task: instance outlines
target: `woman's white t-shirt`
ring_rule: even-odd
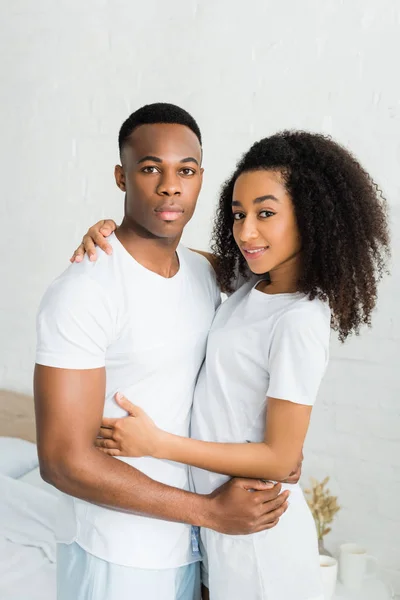
[[[191,437],[206,441],[233,443],[259,442],[264,440],[266,418],[267,398],[272,397],[305,405],[313,405],[328,362],[330,330],[330,310],[327,304],[318,299],[311,300],[301,293],[271,295],[258,291],[253,279],[242,286],[219,307],[208,337],[206,359],[199,376],[194,399],[191,424]],[[210,588],[214,599],[245,597],[251,579],[259,580],[262,589],[268,589],[275,600],[293,598],[316,598],[319,593],[319,570],[315,529],[299,485],[291,485],[290,505],[276,528],[250,536],[229,536],[208,530],[202,532],[211,575]],[[191,468],[195,491],[202,494],[209,493],[225,482],[229,477],[196,468]],[[297,592],[289,583],[298,571]],[[247,596],[252,598],[265,597],[261,595]]]

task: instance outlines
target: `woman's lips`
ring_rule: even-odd
[[[265,246],[266,247],[250,248],[243,248],[242,246],[242,252],[246,259],[247,260],[255,260],[261,257],[267,251],[269,247]]]

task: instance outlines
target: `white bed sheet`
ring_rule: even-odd
[[[54,526],[58,502],[56,495],[51,493],[44,488],[40,488],[20,480],[14,479],[0,474],[0,600],[56,600],[55,551],[56,547],[54,532]]]

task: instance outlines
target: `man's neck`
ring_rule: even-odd
[[[116,237],[132,257],[145,268],[165,278],[172,278],[179,270],[179,262],[176,251],[181,236],[174,238],[159,238],[143,235],[134,228],[124,220],[115,233]]]

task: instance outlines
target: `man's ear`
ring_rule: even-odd
[[[120,190],[126,192],[125,176],[123,168],[121,165],[116,165],[115,168],[114,172],[115,178],[116,183]]]

